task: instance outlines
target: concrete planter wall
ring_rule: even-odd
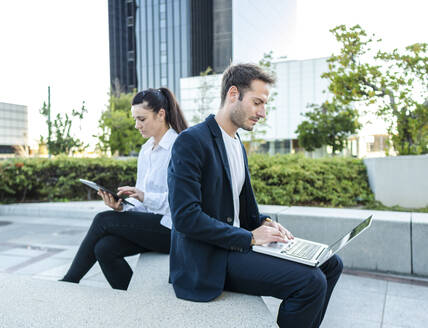
[[[409,208],[420,208],[428,206],[428,155],[419,155],[415,156],[405,156],[374,158],[368,158],[364,160],[368,175],[370,187],[375,195],[375,199],[387,206],[392,206],[397,205]]]

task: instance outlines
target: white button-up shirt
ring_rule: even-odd
[[[138,159],[137,175],[136,188],[144,192],[144,201],[141,202],[133,198],[126,199],[135,205],[135,207],[125,204],[123,210],[126,211],[133,211],[146,212],[163,215],[160,223],[171,230],[172,224],[168,200],[167,171],[171,155],[171,149],[174,142],[178,135],[174,129],[170,128],[164,135],[157,146],[153,150],[154,142],[154,137],[149,138],[142,147],[139,154]]]

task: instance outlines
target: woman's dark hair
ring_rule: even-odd
[[[186,129],[187,129],[188,125],[181,110],[177,101],[173,93],[167,88],[162,88],[156,89],[150,88],[136,94],[132,101],[132,105],[137,105],[141,104],[146,103],[146,106],[157,114],[162,107],[165,111],[166,115],[166,123],[170,125],[177,133],[179,133]]]

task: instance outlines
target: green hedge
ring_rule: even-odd
[[[284,205],[319,206],[332,206],[337,207],[362,205],[373,201],[374,197],[369,187],[366,169],[362,160],[349,158],[331,158],[313,159],[298,155],[278,155],[269,157],[261,155],[254,155],[249,157],[249,163],[253,186],[257,200],[261,204]]]
[[[121,185],[135,185],[137,165],[136,159],[123,160],[119,160],[108,158],[79,158],[57,157],[51,160],[38,158],[6,160],[0,163],[0,201],[4,203],[13,202],[85,200],[92,199],[97,199],[96,192],[79,182],[79,178],[87,179],[101,184],[110,189],[114,190]]]
[[[252,182],[257,200],[261,204],[289,205],[352,206],[373,202],[373,195],[368,186],[366,170],[361,160],[339,158],[311,159],[295,155],[278,155],[274,156],[258,155],[251,155],[249,159]],[[27,201],[59,201],[97,199],[95,192],[89,192],[89,188],[79,182],[78,177],[94,181],[103,185],[110,189],[114,189],[121,185],[134,185],[136,176],[136,159],[122,160],[107,158],[99,158],[95,159],[58,157],[53,159],[17,159],[0,162],[0,199],[3,203]]]

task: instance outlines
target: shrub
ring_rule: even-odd
[[[312,159],[297,155],[284,155],[266,156],[257,154],[249,157],[249,165],[251,173],[253,187],[258,203],[275,205],[328,206],[340,207],[345,206],[353,206],[371,201],[374,197],[369,187],[366,169],[362,160],[347,158],[332,158]]]
[[[95,159],[85,158],[70,158],[61,156],[53,159],[29,158],[31,159],[16,159],[0,162],[0,198],[1,202],[34,201],[55,201],[78,200],[86,200],[96,198],[96,192],[79,182],[79,178],[87,179],[98,183],[114,191],[119,185],[135,185],[137,165],[136,159],[123,160],[119,160],[108,158],[99,158]]]
[[[340,158],[311,159],[296,155],[279,155],[271,156],[255,154],[249,157],[249,164],[252,182],[257,200],[260,204],[316,206],[353,206],[373,202],[374,198],[369,188],[365,166],[361,160]],[[95,159],[81,158],[57,157],[51,160],[38,158],[26,159],[16,159],[0,162],[0,201],[4,203],[27,201],[57,201],[99,199],[95,192],[78,181],[79,178],[87,179],[98,183],[112,190],[122,185],[135,185],[137,162],[135,158],[127,160],[120,160],[109,158],[99,158]]]

